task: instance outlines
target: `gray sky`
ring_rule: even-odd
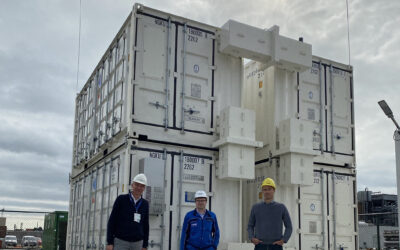
[[[69,196],[68,177],[71,166],[74,111],[74,101],[76,90],[79,6],[79,1],[43,0],[0,0],[0,204],[0,208],[12,209],[67,210]],[[358,189],[368,188],[373,191],[396,193],[394,142],[392,138],[394,130],[392,122],[384,116],[376,102],[385,98],[400,121],[400,99],[396,93],[400,93],[400,14],[400,0],[349,0],[351,52],[351,63],[354,67]],[[296,39],[301,36],[313,46],[313,54],[348,64],[346,9],[346,1],[282,0],[247,1],[231,0],[154,0],[140,2],[145,5],[216,26],[222,26],[229,18],[261,28],[268,28],[275,24],[280,26],[280,34]],[[118,30],[132,9],[133,1],[97,0],[82,0],[82,23],[80,69],[78,89],[82,87]]]

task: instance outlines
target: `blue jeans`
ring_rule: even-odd
[[[281,250],[283,249],[282,246],[278,245],[272,245],[268,244],[268,245],[263,244],[260,244],[256,245],[254,249],[257,250]]]

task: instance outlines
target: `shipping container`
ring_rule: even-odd
[[[67,227],[68,219],[68,212],[64,211],[56,211],[45,215],[43,236],[42,243],[43,249],[50,250],[65,250],[66,248]]]
[[[126,137],[137,137],[145,134],[149,140],[192,144],[210,147],[212,142],[216,140],[215,129],[216,118],[220,111],[227,106],[241,107],[241,92],[242,64],[241,59],[220,53],[217,49],[216,34],[219,28],[200,23],[159,11],[137,4],[114,39],[76,99],[75,129],[74,136],[73,165],[78,169],[85,165],[87,160],[103,155],[104,147]]]
[[[107,156],[92,167],[72,180],[71,187],[70,214],[70,226],[68,242],[72,249],[88,248],[93,249],[104,249],[106,241],[106,231],[107,223],[114,201],[118,195],[125,193],[131,188],[128,184],[138,172],[146,173],[149,183],[143,196],[150,201],[150,235],[149,244],[150,248],[173,249],[178,249],[181,226],[185,214],[195,208],[194,193],[198,190],[205,190],[209,196],[207,208],[217,214],[221,232],[221,242],[234,242],[240,238],[240,218],[232,219],[232,215],[239,216],[241,207],[239,201],[240,181],[223,180],[216,178],[216,151],[192,147],[188,148],[148,142],[136,142],[120,148]],[[229,207],[229,212],[225,211]]]
[[[195,208],[194,195],[196,190],[204,189],[209,194],[208,209],[216,213],[221,231],[220,249],[254,249],[253,245],[247,242],[246,228],[251,206],[260,199],[260,185],[265,176],[274,178],[278,186],[275,199],[286,204],[292,217],[294,229],[293,234],[285,249],[357,249],[357,215],[355,196],[353,88],[352,67],[313,56],[311,45],[279,35],[279,26],[265,30],[230,20],[219,28],[135,4],[132,11],[76,99],[76,106],[67,244],[67,249],[105,249],[107,222],[116,197],[129,191],[132,178],[139,173],[145,173],[150,181],[143,196],[150,201],[150,234],[149,247],[163,250],[179,249],[180,231],[185,213]],[[255,60],[243,66],[244,58]]]

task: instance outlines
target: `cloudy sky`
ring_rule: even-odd
[[[68,179],[71,165],[74,110],[74,100],[77,90],[81,88],[131,10],[134,2],[121,0],[82,0],[82,23],[80,69],[77,83],[77,67],[79,0],[0,0],[0,209],[66,210],[69,196]],[[376,102],[385,98],[400,121],[400,84],[400,0],[349,0],[351,52],[351,63],[354,67],[358,189],[368,188],[374,191],[396,193],[394,142],[392,138],[394,130],[392,122],[385,117]],[[229,18],[261,28],[268,28],[275,24],[280,26],[280,34],[296,39],[301,36],[313,46],[313,54],[348,64],[346,1],[286,0],[191,0],[152,0],[140,2],[145,5],[216,26],[222,26]]]

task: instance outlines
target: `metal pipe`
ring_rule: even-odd
[[[334,250],[336,249],[336,242],[337,238],[336,233],[337,233],[336,222],[336,202],[335,179],[335,172],[333,169],[332,174],[332,194],[333,199],[332,204],[333,202],[333,210],[332,208],[333,216],[332,214],[333,220],[333,228],[334,246]]]
[[[330,117],[331,135],[331,150],[332,154],[335,154],[334,135],[334,131],[333,118],[333,87],[334,83],[333,76],[333,68],[331,64],[330,67],[330,97],[331,101],[330,106]]]
[[[319,119],[320,125],[320,143],[319,147],[322,155],[323,153],[323,142],[324,138],[323,133],[323,110],[325,105],[323,104],[322,99],[322,94],[323,96],[322,89],[322,85],[323,87],[322,80],[322,65],[320,61],[319,63],[319,83],[320,91],[319,95],[320,109],[320,115]]]
[[[87,225],[86,242],[87,248],[91,248],[91,244],[89,242],[89,234],[90,226],[91,208],[92,190],[93,176],[93,172],[91,172],[90,175],[91,176],[90,181],[89,194],[89,198],[88,211],[86,211],[87,215]]]
[[[181,210],[182,203],[181,205],[182,195],[182,180],[183,162],[183,150],[181,150],[180,152],[180,156],[179,163],[180,161],[179,172],[179,189],[178,204],[179,208],[178,209],[178,224],[177,228],[178,234],[178,247],[180,244],[180,240],[181,234],[180,236],[181,222]]]
[[[326,237],[325,232],[325,205],[324,184],[324,170],[322,167],[321,172],[321,206],[322,224],[322,228],[321,233],[323,237],[322,242],[322,247],[324,250],[325,246]]]
[[[96,169],[96,176],[95,180],[96,182],[96,186],[94,188],[94,206],[93,213],[92,230],[92,248],[96,248],[95,239],[94,240],[95,228],[95,224],[96,220],[95,219],[97,204],[97,191],[98,177],[99,169]]]
[[[185,99],[185,77],[186,73],[185,70],[186,52],[186,33],[187,25],[185,22],[183,32],[183,55],[182,62],[183,66],[182,79],[182,83],[181,102],[181,133],[184,133],[185,119],[184,101]]]
[[[79,239],[80,237],[79,249],[84,246],[83,240],[82,239],[83,233],[84,233],[82,229],[83,225],[83,216],[84,202],[85,188],[87,175],[83,177],[82,194],[81,204],[80,219],[80,232]]]
[[[395,142],[395,147],[396,165],[397,189],[397,193],[400,194],[400,130],[396,129],[395,133],[394,131],[394,136],[393,138]],[[397,211],[398,221],[398,225],[400,225],[400,210],[398,207]],[[397,204],[400,204],[400,195],[397,195]],[[399,232],[400,234],[400,229]]]
[[[166,59],[167,57],[166,68],[166,80],[165,99],[165,112],[164,125],[164,129],[167,130],[168,129],[169,117],[169,83],[170,71],[169,67],[170,61],[170,31],[171,23],[171,19],[169,16],[168,20],[167,35],[167,54]]]
[[[104,186],[106,170],[106,164],[104,161],[104,167],[102,173],[103,173],[102,184],[102,195],[101,200],[102,198],[101,204],[100,215],[100,219],[99,236],[98,243],[99,249],[103,249],[103,245],[104,246],[101,242],[102,229],[103,225],[103,216],[104,198]]]

